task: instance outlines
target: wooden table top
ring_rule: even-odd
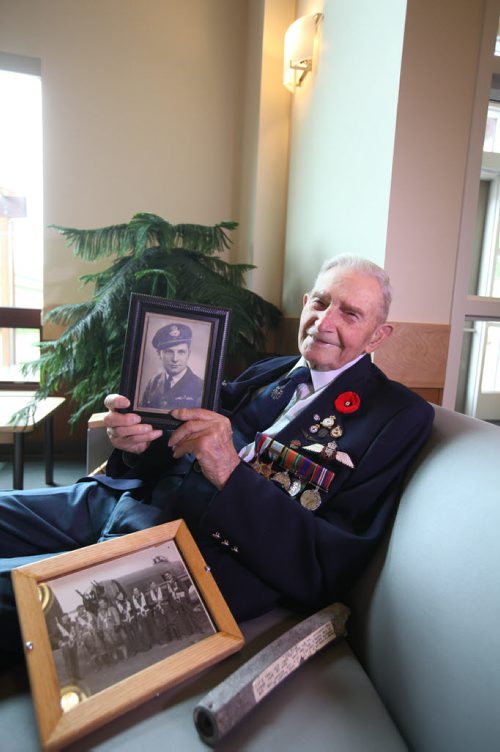
[[[30,403],[35,392],[31,391],[0,390],[0,433],[4,433],[11,434],[21,432],[28,432],[32,430],[65,402],[65,398],[61,397],[49,397],[44,399],[39,402],[33,415],[30,416],[27,422],[14,423],[10,423],[13,416],[22,408]]]

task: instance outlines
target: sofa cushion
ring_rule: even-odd
[[[300,667],[272,692],[217,745],[218,750],[246,749],[265,752],[313,749],[317,752],[369,750],[384,752],[400,752],[407,748],[364,671],[345,640],[327,647]],[[205,694],[256,652],[297,622],[297,618],[282,611],[277,611],[242,625],[247,642],[242,652],[232,656],[191,680],[167,692],[75,743],[69,749],[75,750],[119,750],[123,752],[142,751],[149,749],[207,750],[207,746],[199,738],[193,720],[193,709]],[[35,720],[24,672],[18,667],[16,671],[2,676],[0,690],[4,695],[0,705],[0,726],[4,738],[10,740],[9,752],[28,752],[39,749]]]

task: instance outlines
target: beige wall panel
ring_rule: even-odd
[[[213,223],[223,220],[238,220],[237,183],[240,178],[242,115],[242,96],[247,39],[248,0],[143,0],[139,3],[126,0],[15,0],[0,0],[0,51],[41,57],[43,82],[45,222],[77,227],[95,227],[128,221],[136,211],[153,211],[174,222]],[[47,230],[45,253],[45,306],[87,299],[91,289],[81,288],[77,277],[95,268],[72,257],[63,240],[52,230]]]

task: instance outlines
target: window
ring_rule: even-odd
[[[0,381],[20,381],[20,363],[38,358],[39,329],[30,326],[40,318],[39,313],[43,305],[43,208],[42,157],[42,109],[40,67],[39,61],[0,53],[0,99],[2,116],[0,120]],[[34,308],[39,317],[34,313],[28,314]]]
[[[496,422],[500,420],[500,105],[490,101],[486,128],[478,206],[477,210],[474,249],[470,273],[461,361],[461,369],[457,392],[456,409],[479,418]]]

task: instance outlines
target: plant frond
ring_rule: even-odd
[[[280,310],[246,288],[246,274],[255,267],[248,264],[231,264],[220,257],[219,253],[229,247],[231,240],[228,234],[238,226],[236,222],[222,222],[211,227],[188,224],[173,225],[155,214],[143,212],[134,215],[129,223],[92,230],[79,230],[55,226],[74,247],[75,254],[90,261],[107,256],[116,256],[107,268],[81,277],[81,283],[95,285],[91,299],[84,303],[60,305],[47,313],[43,320],[62,325],[66,329],[58,339],[40,343],[40,357],[24,368],[40,371],[40,384],[34,402],[52,394],[64,393],[70,400],[73,411],[69,422],[73,424],[89,413],[102,410],[104,397],[119,388],[130,296],[132,292],[231,309],[231,324],[228,345],[228,360],[232,357],[243,367],[260,356],[265,349],[267,331],[276,325],[281,315]]]
[[[84,230],[64,227],[57,225],[49,225],[60,233],[66,238],[68,245],[72,247],[75,255],[89,261],[108,256],[116,255],[120,256],[130,252],[134,249],[135,236],[131,233],[127,224],[120,224],[102,228]]]

